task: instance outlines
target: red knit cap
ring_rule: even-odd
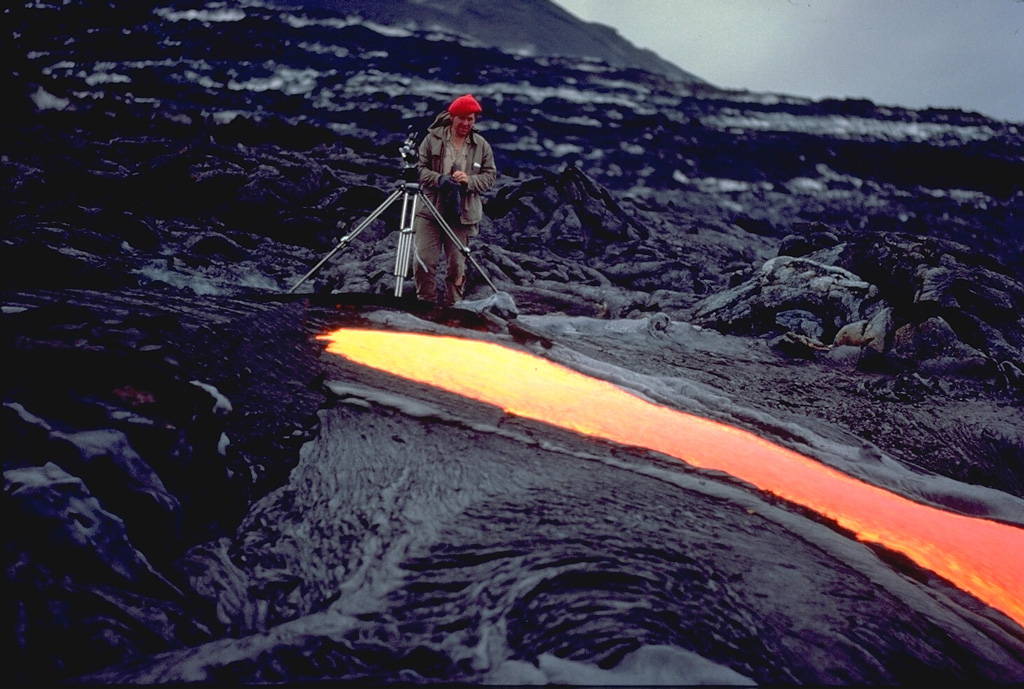
[[[482,113],[482,107],[472,95],[466,94],[454,100],[448,108],[448,113],[453,116],[465,116],[474,113]]]

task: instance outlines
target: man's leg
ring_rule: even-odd
[[[417,299],[436,304],[437,296],[436,274],[442,248],[442,236],[443,232],[434,221],[416,217],[414,224],[415,231],[414,238],[415,254],[413,258],[414,264],[414,276],[416,287]]]
[[[463,299],[464,288],[466,281],[466,257],[449,237],[445,234],[443,238],[447,262],[445,283],[444,306],[451,306]],[[468,247],[470,238],[474,233],[475,226],[455,225],[452,230],[463,246]]]

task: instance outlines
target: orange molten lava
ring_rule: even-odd
[[[474,340],[405,333],[342,329],[325,336],[330,351],[355,362],[497,406],[509,413],[625,445],[647,448],[679,459],[695,467],[723,471],[786,500],[811,509],[855,533],[861,541],[877,543],[901,553],[1024,625],[1024,529],[982,519],[954,514],[916,502],[851,477],[800,454],[733,427],[647,402],[605,381],[591,378],[533,355]]]

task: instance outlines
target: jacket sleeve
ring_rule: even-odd
[[[418,171],[418,176],[419,182],[422,186],[437,189],[440,183],[441,174],[433,170],[433,164],[436,153],[432,149],[431,140],[431,136],[428,134],[421,143],[419,148]]]
[[[486,191],[492,187],[496,180],[497,172],[492,149],[489,143],[482,137],[477,135],[481,143],[480,148],[480,168],[470,174],[467,188],[470,193],[480,193]]]

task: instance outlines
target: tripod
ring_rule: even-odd
[[[462,243],[450,226],[424,192],[417,181],[416,160],[414,141],[411,134],[405,141],[401,149],[401,154],[406,162],[401,184],[392,194],[352,231],[341,239],[339,244],[286,292],[291,293],[308,279],[400,198],[402,202],[401,222],[393,274],[395,278],[394,297],[401,297],[404,281],[409,275],[413,253],[414,221],[418,202],[422,202],[455,246],[481,274],[493,291],[499,291],[471,254],[469,247]]]

